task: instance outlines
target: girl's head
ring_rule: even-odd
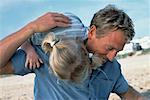
[[[56,36],[52,33],[49,33],[45,38],[42,43],[42,48],[43,48],[45,52],[49,52],[50,54],[49,60],[50,66],[52,70],[56,76],[62,79],[69,80],[73,81],[74,82],[78,83],[83,80],[87,77],[90,69],[89,59],[88,57],[88,53],[84,45],[82,40],[79,38],[68,38],[63,35],[64,36]]]

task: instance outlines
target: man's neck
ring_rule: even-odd
[[[90,53],[89,48],[88,50],[88,45],[87,41],[88,43],[88,38],[87,38],[83,41],[86,48],[89,53]]]

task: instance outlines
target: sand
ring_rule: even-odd
[[[150,59],[150,54],[146,54],[148,55],[137,55],[118,60],[121,64],[122,68],[122,72],[124,76],[127,80],[129,84],[135,88],[135,89],[148,98],[149,98],[148,100],[150,100]],[[108,100],[122,100],[114,94],[111,94],[110,99]]]
[[[136,55],[122,59],[119,60],[122,66],[122,72],[130,85],[132,86],[141,93],[149,98],[150,98],[150,54],[146,54],[148,55],[139,55],[141,56]],[[14,75],[7,77],[0,76],[0,100],[33,100],[34,98],[33,94],[33,90],[34,74],[28,74],[30,75],[22,76],[16,76]],[[119,100],[121,99],[114,94],[111,94],[109,100]]]

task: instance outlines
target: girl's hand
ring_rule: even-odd
[[[21,47],[26,53],[26,58],[25,67],[31,69],[39,68],[40,66],[43,62],[42,60],[38,55],[35,50],[32,46],[28,41],[24,41],[26,42],[22,44]]]
[[[38,55],[34,49],[35,48],[30,48],[30,51],[29,49],[27,50],[26,51],[26,58],[25,67],[30,68],[28,69],[33,69],[41,67],[39,66],[44,62],[42,60]]]

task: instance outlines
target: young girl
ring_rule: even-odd
[[[44,41],[43,39],[42,47],[46,53],[49,53],[49,57],[50,69],[58,78],[65,80],[69,80],[73,82],[78,83],[86,79],[90,72],[91,68],[90,62],[87,50],[86,49],[82,39],[80,38],[70,38],[63,36],[55,36],[54,34],[50,33],[45,37]]]

